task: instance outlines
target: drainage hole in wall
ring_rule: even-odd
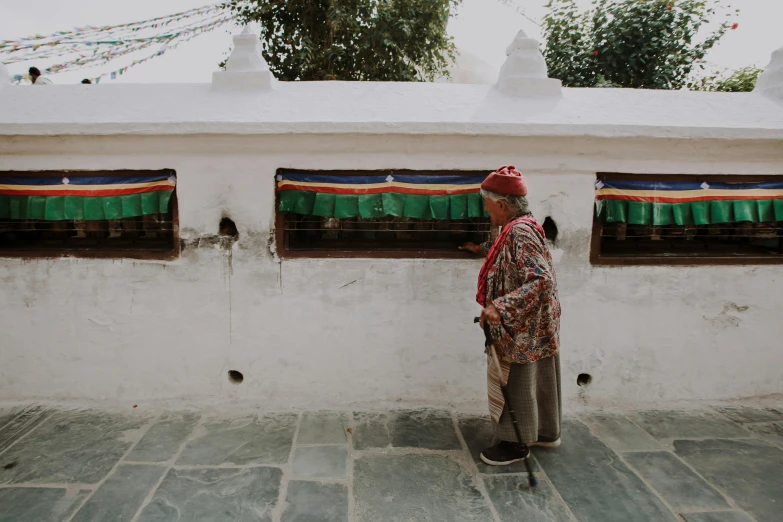
[[[236,238],[238,237],[238,231],[236,225],[229,217],[225,217],[220,220],[219,226],[219,235],[227,237]]]
[[[547,216],[544,221],[542,225],[547,239],[553,243],[555,243],[557,239],[558,235],[558,229],[553,219],[549,216]]]
[[[583,373],[578,375],[577,380],[577,385],[580,386],[586,386],[590,384],[592,380],[592,375]]]
[[[238,371],[234,370],[229,370],[228,373],[228,377],[230,382],[234,384],[238,384],[242,383],[244,378],[242,373]]]

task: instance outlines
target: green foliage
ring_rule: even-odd
[[[566,87],[589,87],[602,86],[655,89],[679,89],[686,86],[695,67],[703,68],[704,56],[728,30],[737,27],[728,21],[720,24],[702,39],[696,38],[699,30],[722,13],[727,17],[735,16],[738,11],[725,12],[720,5],[720,0],[595,0],[591,8],[583,13],[572,0],[550,0],[543,24],[546,45],[544,51],[550,77],[561,79]]]
[[[225,4],[241,23],[255,22],[259,24],[264,56],[275,76],[282,81],[305,80],[343,80],[416,81],[431,80],[439,74],[448,74],[446,68],[454,57],[455,47],[446,30],[450,9],[458,5],[462,0],[231,0]]]
[[[693,90],[720,92],[749,92],[754,89],[759,76],[765,69],[749,66],[734,71],[728,76],[717,74],[700,79],[688,86]]]

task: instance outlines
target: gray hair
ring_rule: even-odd
[[[502,195],[482,188],[480,191],[482,197],[495,201],[504,201],[514,212],[516,218],[530,214],[527,200],[525,196]]]

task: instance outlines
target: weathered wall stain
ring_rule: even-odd
[[[704,316],[705,319],[718,329],[723,329],[731,327],[739,327],[742,321],[741,314],[749,309],[749,306],[740,306],[732,302],[725,303],[721,313],[713,317]]]

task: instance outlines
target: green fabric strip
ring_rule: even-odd
[[[774,214],[774,221],[783,221],[783,200],[773,200]]]
[[[46,220],[65,220],[64,201],[64,197],[49,196],[51,197],[46,197],[44,214]]]
[[[323,217],[330,217],[334,215],[335,199],[335,194],[317,193],[314,201],[312,213],[313,215]]]
[[[381,194],[371,194],[369,195],[362,195],[358,196],[358,207],[359,213],[362,218],[367,219],[382,217],[384,214],[383,202]]]
[[[359,209],[358,200],[359,196],[353,195],[336,195],[334,217],[339,219],[352,218],[359,215]],[[296,212],[300,214],[310,214],[310,213],[297,210]],[[303,191],[303,193],[307,198],[308,193]]]
[[[64,220],[103,220],[128,218],[157,213],[168,213],[172,191],[156,191],[148,193],[116,196],[90,197],[82,196],[16,196],[0,195],[0,219],[37,220],[59,221]]]
[[[450,219],[455,220],[468,219],[468,200],[467,195],[454,195],[449,197],[450,199]]]
[[[404,217],[419,219],[431,219],[432,217],[429,204],[429,196],[415,195],[406,195],[404,211]]]
[[[468,218],[477,218],[484,217],[485,213],[483,205],[483,200],[480,194],[475,193],[467,194],[468,200]]]
[[[29,197],[10,197],[10,208],[9,217],[12,219],[28,219],[27,214],[27,209]]]
[[[169,212],[170,206],[170,202],[173,191],[158,191],[158,213],[165,214]],[[142,215],[146,215],[148,213],[144,212]]]
[[[299,191],[280,191],[278,211],[323,217],[346,218],[359,217],[369,219],[390,216],[420,219],[453,220],[472,218],[487,217],[480,194],[442,195],[431,196],[390,193],[359,195],[340,195]]]
[[[450,214],[449,210],[450,206],[450,197],[447,195],[440,195],[438,196],[433,196],[429,197],[430,210],[434,219],[439,220],[446,220],[450,218]]]
[[[296,204],[300,197],[300,192],[296,191],[283,191],[278,193],[279,203],[279,212],[293,212],[296,207]]]
[[[596,201],[596,214],[599,221],[608,223],[623,222],[634,225],[660,226],[671,225],[704,225],[743,222],[751,222],[755,223],[783,221],[783,200],[729,200],[680,203],[658,203],[611,200]]]
[[[142,215],[147,215],[159,212],[159,207],[160,203],[164,203],[163,197],[154,192],[150,193],[145,193],[141,194],[140,200]],[[164,208],[168,208],[168,199],[171,195],[167,193]]]
[[[405,195],[393,193],[381,193],[384,212],[388,215],[402,218],[405,204]]]
[[[84,207],[83,198],[69,196],[64,198],[64,218],[70,220],[77,220],[81,221],[84,220]]]
[[[28,203],[28,219],[43,220],[45,219],[45,210],[46,196],[29,196]]]

